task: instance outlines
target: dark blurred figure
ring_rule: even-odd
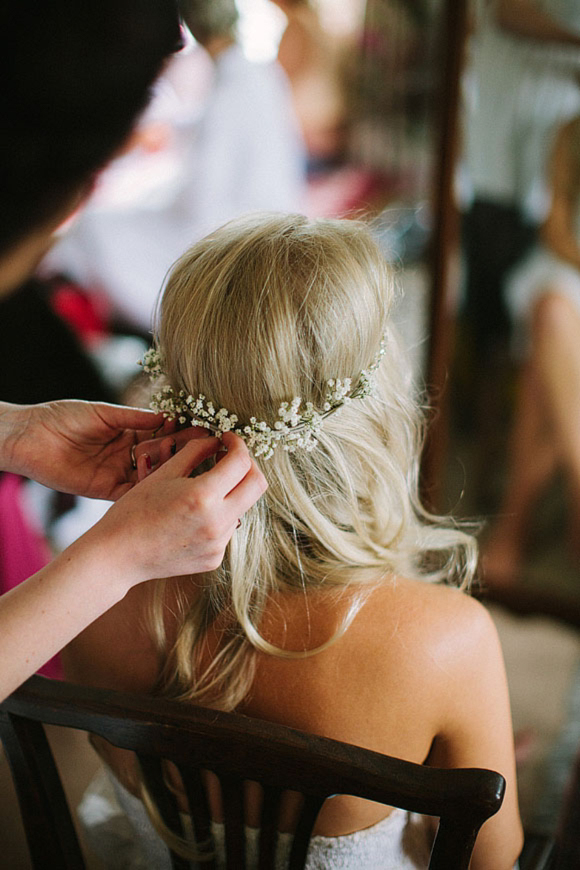
[[[35,10],[17,1],[3,3],[0,10],[0,39],[6,43],[1,52],[0,135],[0,312],[5,360],[0,378],[0,388],[3,399],[19,402],[33,402],[65,397],[104,399],[114,398],[71,329],[53,312],[48,292],[38,281],[19,286],[51,244],[52,231],[90,194],[97,173],[126,141],[135,119],[148,102],[150,86],[162,68],[166,57],[179,47],[180,33],[175,6],[168,0],[48,0]]]
[[[545,217],[547,205],[544,172],[550,134],[555,124],[573,116],[580,107],[580,98],[573,78],[580,70],[580,7],[576,0],[482,0],[471,43],[465,135],[466,199],[463,240],[467,272],[464,319],[476,366],[487,359],[498,343],[504,341],[509,331],[509,321],[503,300],[503,286],[506,273],[525,253],[534,241],[538,225]]]

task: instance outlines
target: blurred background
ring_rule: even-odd
[[[136,363],[149,345],[157,298],[168,270],[187,246],[235,215],[259,209],[306,212],[309,216],[366,217],[394,270],[400,291],[395,315],[414,370],[416,390],[431,406],[423,472],[424,495],[434,508],[479,523],[482,558],[478,593],[490,608],[500,632],[510,681],[524,823],[528,830],[551,833],[580,741],[580,224],[580,3],[576,0],[215,0],[184,5],[184,47],[167,66],[129,143],[98,179],[89,202],[63,231],[31,282],[0,304],[0,316],[18,351],[6,354],[0,377],[2,398],[26,402],[72,397],[140,403],[143,386]],[[4,590],[21,581],[94,522],[108,505],[64,496],[10,475],[0,476],[0,584]],[[6,868],[28,867],[8,774],[0,765],[0,831]],[[59,740],[57,751],[67,762],[74,791],[80,796],[98,763],[82,740],[73,734]],[[44,671],[58,677],[58,661]]]

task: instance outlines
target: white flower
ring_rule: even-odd
[[[279,444],[286,452],[293,453],[299,448],[310,452],[318,445],[318,436],[326,417],[356,398],[364,398],[372,394],[374,385],[374,375],[385,353],[384,338],[378,353],[370,368],[361,372],[352,388],[353,378],[329,379],[321,411],[317,411],[312,402],[307,402],[301,411],[302,397],[295,397],[289,402],[282,402],[278,410],[278,419],[271,426],[264,421],[258,421],[255,416],[250,417],[249,424],[237,428],[238,417],[221,406],[217,412],[214,404],[201,393],[196,398],[181,391],[177,394],[169,384],[151,396],[150,408],[170,420],[177,419],[181,425],[189,419],[192,425],[202,427],[212,431],[220,438],[224,432],[233,431],[246,441],[248,447],[256,457],[262,456],[266,460],[271,458]],[[153,381],[164,374],[161,353],[154,349],[149,349],[140,363]]]
[[[144,371],[149,374],[152,380],[153,380],[163,374],[161,355],[158,350],[151,348],[145,353],[142,361],[138,363],[143,366]]]

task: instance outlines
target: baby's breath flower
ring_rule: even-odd
[[[138,363],[143,366],[144,371],[149,374],[152,380],[156,379],[163,374],[161,360],[161,356],[158,350],[151,348],[145,353],[142,361]]]
[[[273,456],[276,448],[281,445],[286,452],[293,453],[298,449],[314,450],[318,443],[318,436],[325,418],[354,399],[367,397],[374,392],[374,375],[385,353],[384,338],[378,353],[370,368],[361,372],[353,389],[351,378],[329,379],[321,411],[317,411],[312,402],[307,402],[302,410],[302,399],[296,396],[289,402],[282,402],[278,410],[278,419],[271,426],[264,421],[258,421],[255,416],[250,417],[249,424],[238,426],[238,417],[222,407],[216,412],[214,403],[201,394],[195,398],[182,390],[177,393],[167,384],[151,397],[150,408],[170,420],[177,419],[181,425],[189,420],[193,426],[200,426],[213,432],[220,438],[224,432],[232,431],[244,439],[248,447],[256,457],[262,457],[266,460]],[[153,381],[164,374],[161,353],[154,349],[149,349],[140,363]]]

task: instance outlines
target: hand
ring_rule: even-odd
[[[29,406],[2,405],[0,417],[0,467],[29,477],[57,490],[97,498],[115,500],[128,491],[137,481],[137,470],[132,466],[131,449],[140,439],[149,438],[161,427],[161,435],[172,430],[175,426],[164,422],[161,416],[148,411],[103,404],[68,400]],[[174,435],[179,447],[190,438],[207,438],[207,431],[191,427],[185,431]],[[155,464],[160,460],[154,445],[149,451]]]
[[[266,480],[251,458],[243,440],[229,432],[223,435],[223,444],[228,451],[212,469],[194,478],[188,477],[195,467],[220,450],[221,443],[215,436],[191,440],[177,453],[125,494],[84,537],[85,544],[98,535],[98,548],[122,567],[121,575],[128,588],[146,579],[195,573],[215,569],[222,561],[226,546],[236,528],[239,519],[267,489]]]

